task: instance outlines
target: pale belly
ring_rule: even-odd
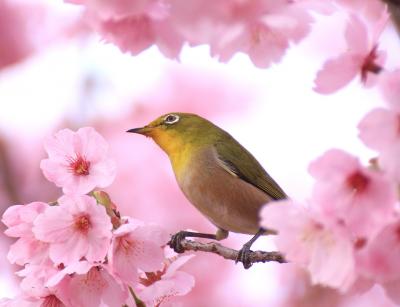
[[[215,158],[209,154],[203,154],[202,158],[196,159],[196,163],[192,163],[186,166],[184,170],[180,174],[176,174],[179,185],[184,194],[193,205],[216,226],[225,230],[239,233],[252,234],[256,233],[259,229],[259,211],[262,206],[270,200],[270,197],[262,191],[252,185],[229,173],[212,160]]]

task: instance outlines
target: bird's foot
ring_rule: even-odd
[[[243,245],[243,246],[239,251],[238,255],[236,259],[236,263],[238,262],[242,262],[245,269],[249,269],[252,265],[252,263],[250,259],[250,254],[253,252],[250,250],[251,244],[246,244]]]
[[[179,231],[179,232],[173,235],[168,243],[169,247],[173,249],[176,253],[183,253],[184,251],[184,249],[181,243],[185,238],[187,234],[185,231]]]

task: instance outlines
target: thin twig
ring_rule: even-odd
[[[226,259],[236,261],[239,251],[226,247],[216,242],[202,243],[185,239],[180,242],[185,251],[197,251],[208,252],[216,254],[221,256]],[[251,251],[250,258],[251,263],[264,262],[272,262],[285,263],[286,261],[281,253],[276,251],[269,252],[261,251]]]

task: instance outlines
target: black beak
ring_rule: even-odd
[[[127,130],[126,132],[133,133],[135,133],[143,135],[148,136],[149,133],[151,132],[152,128],[147,126],[146,126],[139,128],[135,128]]]
[[[144,129],[142,128],[132,128],[134,129],[130,129],[125,132],[132,133],[137,133],[141,134],[142,130]]]

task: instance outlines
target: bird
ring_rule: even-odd
[[[245,269],[249,268],[252,264],[250,260],[251,246],[260,236],[276,232],[259,227],[259,212],[261,207],[271,201],[279,200],[287,198],[286,193],[264,169],[254,156],[228,133],[208,120],[198,115],[189,113],[174,112],[162,115],[143,127],[130,129],[126,132],[139,134],[152,138],[155,142],[169,157],[176,180],[181,190],[191,204],[201,212],[217,229],[215,234],[181,231],[172,236],[169,245],[178,253],[185,252],[180,242],[187,237],[197,237],[218,240],[222,240],[228,237],[229,232],[254,235],[239,251],[236,262],[242,262]]]

